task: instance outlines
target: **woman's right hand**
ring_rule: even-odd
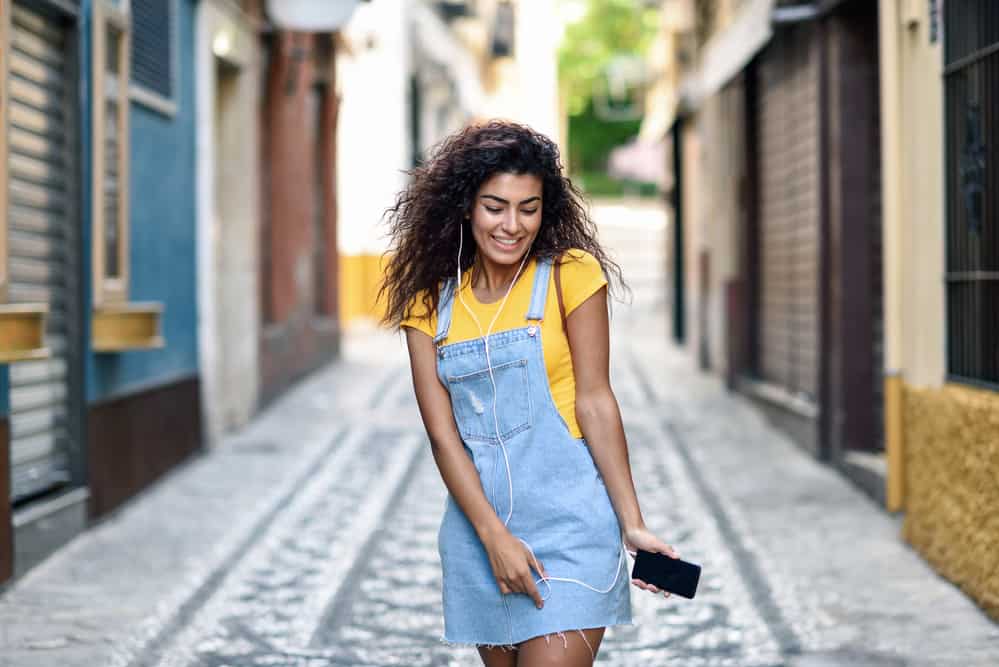
[[[544,566],[533,555],[527,546],[504,526],[483,541],[495,577],[502,594],[523,593],[531,597],[539,609],[543,607],[544,602],[537,588],[532,570],[536,570],[540,576],[545,576]]]

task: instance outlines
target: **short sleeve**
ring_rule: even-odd
[[[423,296],[426,292],[420,292],[410,304],[408,311],[409,317],[404,318],[400,324],[400,327],[409,327],[425,333],[432,338],[436,335],[436,314],[426,317],[427,309],[423,301]]]
[[[608,284],[599,261],[592,254],[580,249],[572,249],[567,252],[560,271],[563,301],[566,316],[585,301],[602,287]]]

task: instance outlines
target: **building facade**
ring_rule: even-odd
[[[299,32],[274,25],[262,0],[1,0],[0,9],[0,273],[0,583],[17,576],[185,460],[241,426],[294,381],[335,356],[339,342],[337,249],[336,142],[340,91],[336,79],[338,39],[336,30]]]
[[[974,597],[993,618],[999,619],[999,533],[992,523],[999,509],[996,479],[999,472],[999,327],[995,318],[999,308],[999,151],[999,120],[986,111],[999,105],[999,15],[993,2],[978,0],[966,2],[880,3],[882,127],[885,238],[885,370],[887,436],[896,455],[890,470],[890,506],[905,512],[903,535],[939,572]]]
[[[19,574],[201,447],[194,251],[195,114],[191,56],[194,30],[194,2],[113,1],[31,2],[7,0],[0,7],[0,40],[3,44],[0,161],[0,224],[3,253],[5,341],[2,398],[5,411],[0,442],[0,580]]]
[[[995,238],[997,219],[992,116],[998,26],[993,3],[906,2],[730,0],[675,2],[691,19],[675,25],[672,58],[681,68],[666,122],[672,147],[674,233],[672,249],[673,335],[707,369],[724,376],[731,387],[747,394],[805,450],[837,467],[891,511],[905,511],[904,538],[996,616],[995,533],[987,527],[999,501],[994,481],[999,422],[996,394],[999,353],[996,343]]]

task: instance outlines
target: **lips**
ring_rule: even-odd
[[[521,240],[520,238],[515,239],[511,239],[490,235],[490,238],[495,242],[497,246],[505,250],[513,249],[518,246]]]

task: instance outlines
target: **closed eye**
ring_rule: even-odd
[[[535,209],[527,210],[522,210],[523,213],[526,214],[530,215],[536,213],[538,209],[536,207]]]
[[[503,209],[493,207],[485,206],[486,210],[491,213],[497,213],[501,211]]]

